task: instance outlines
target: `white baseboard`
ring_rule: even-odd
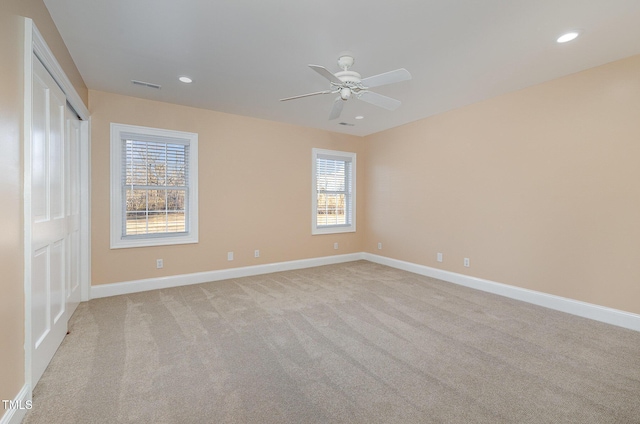
[[[146,279],[92,286],[90,290],[90,298],[92,299],[166,288],[244,277],[313,267],[348,262],[364,259],[364,253],[347,254],[307,259],[227,269],[180,275]]]
[[[364,259],[376,263],[449,282],[541,306],[579,316],[633,330],[640,331],[640,315],[615,309],[592,304],[545,293],[495,282],[478,278],[403,261],[364,252]]]
[[[640,331],[640,315],[545,293],[491,281],[369,253],[355,253],[315,258],[204,272],[92,286],[90,292],[90,298],[98,298],[187,285],[279,272],[354,261],[363,259],[380,264],[491,293],[583,317],[633,330]]]
[[[29,393],[29,387],[25,384],[16,397],[13,401],[17,408],[9,408],[5,409],[4,402],[0,403],[0,411],[3,411],[4,413],[0,419],[0,424],[20,424],[24,418],[26,414],[27,410],[27,401],[31,401]]]

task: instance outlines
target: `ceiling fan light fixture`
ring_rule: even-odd
[[[557,43],[565,43],[571,41],[575,39],[580,35],[578,31],[572,31],[564,34],[557,38]]]
[[[346,101],[347,100],[351,97],[351,89],[348,87],[342,87],[340,91],[340,97],[344,100]]]

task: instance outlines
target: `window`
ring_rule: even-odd
[[[197,134],[111,123],[111,248],[119,248],[194,243],[198,243],[197,184]]]
[[[313,168],[312,179],[312,234],[326,234],[356,231],[355,213],[356,203],[356,153],[316,149],[312,149]]]

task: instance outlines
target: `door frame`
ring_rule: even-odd
[[[24,231],[24,278],[25,308],[24,324],[25,372],[25,385],[27,389],[27,399],[31,401],[34,382],[31,368],[32,354],[32,347],[31,333],[32,329],[31,314],[32,303],[31,288],[31,252],[32,248],[31,213],[31,163],[32,85],[34,54],[40,60],[67,97],[68,103],[81,120],[80,166],[80,202],[81,238],[80,259],[81,301],[89,300],[91,282],[90,255],[90,113],[51,51],[32,19],[24,17],[24,75],[23,148],[23,181],[24,203],[23,207]]]

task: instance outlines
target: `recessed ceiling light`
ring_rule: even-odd
[[[580,32],[574,31],[563,34],[557,40],[558,43],[565,43],[573,40],[578,37],[579,33]]]
[[[358,120],[364,119],[364,116],[356,116],[355,119]]]
[[[192,83],[192,79],[186,76],[180,76],[179,79],[181,82],[186,83]]]

